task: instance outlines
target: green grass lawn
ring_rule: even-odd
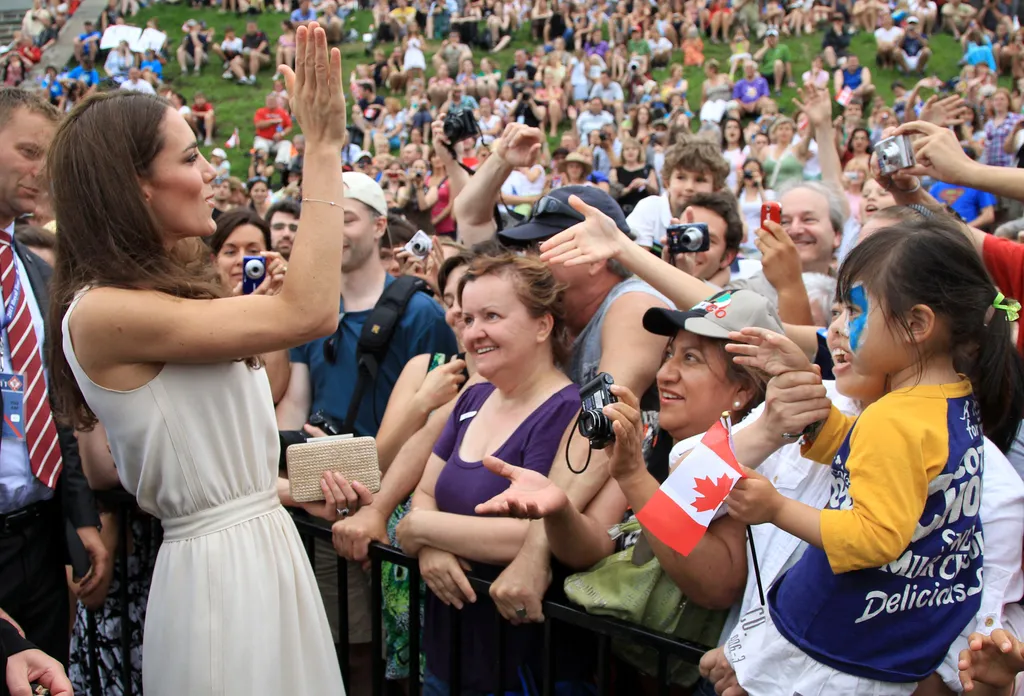
[[[241,34],[248,18],[224,14],[212,9],[194,9],[184,4],[154,4],[142,11],[132,22],[140,25],[153,16],[159,17],[160,27],[169,34],[171,59],[165,67],[164,79],[189,100],[195,91],[202,90],[215,106],[217,115],[217,146],[222,145],[236,126],[240,132],[242,147],[228,152],[234,173],[244,173],[249,163],[243,156],[251,143],[254,133],[252,117],[256,108],[260,107],[271,86],[272,71],[266,70],[256,86],[241,86],[221,78],[221,67],[217,59],[198,76],[181,74],[173,54],[182,36],[180,28],[187,19],[196,18],[217,29],[218,38],[222,36],[224,27],[232,26]],[[928,66],[928,73],[947,80],[957,74],[962,53],[959,44],[949,35],[939,35],[931,39],[933,54]],[[851,48],[871,70],[880,95],[888,99],[891,95],[891,82],[902,77],[896,71],[882,70],[875,66],[875,43],[872,36],[862,32],[854,35]],[[791,48],[794,61],[793,72],[796,79],[809,68],[812,58],[821,51],[821,33],[802,37],[782,37]],[[504,70],[512,63],[514,51],[519,48],[533,50],[528,27],[524,26],[505,50],[493,56]],[[369,62],[362,43],[342,44],[343,72],[346,80],[357,62]],[[692,111],[697,112],[704,74],[699,68],[687,68],[685,76],[689,82],[689,100]],[[256,17],[260,27],[269,37],[273,48],[280,33],[283,14],[266,13]],[[370,12],[362,11],[349,18],[345,28],[354,28],[361,34],[369,30],[372,19]],[[706,42],[705,55],[728,65],[729,50],[727,46]],[[783,112],[790,112],[795,91],[787,88],[777,100]],[[667,78],[667,69],[654,70],[654,80]],[[909,88],[917,78],[903,75],[902,80]],[[438,44],[430,43],[424,48],[428,58]],[[675,56],[681,63],[681,52]]]

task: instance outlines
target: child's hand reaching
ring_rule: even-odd
[[[751,469],[744,467],[745,478],[739,480],[725,501],[728,506],[728,515],[747,525],[753,525],[773,522],[781,506],[785,499],[776,489],[769,479]]]
[[[995,629],[989,637],[979,633],[972,633],[968,640],[969,648],[960,652],[958,667],[960,680],[965,692],[975,691],[978,685],[992,687],[996,693],[1011,694],[1017,673],[1024,671],[1024,646],[1009,632],[1002,629]],[[990,692],[978,689],[979,693]]]
[[[748,327],[739,332],[731,332],[728,339],[735,342],[726,344],[726,351],[733,354],[734,363],[761,370],[772,377],[792,371],[812,371],[813,367],[801,348],[784,335],[758,327]]]

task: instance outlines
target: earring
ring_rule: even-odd
[[[736,409],[736,410],[740,409],[742,405],[740,401],[738,401],[738,400],[734,402],[734,409]]]

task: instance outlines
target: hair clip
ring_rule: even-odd
[[[1013,322],[1018,320],[1021,310],[1021,304],[1016,300],[1007,298],[1000,292],[997,293],[992,305],[996,309],[1004,310],[1007,316],[1007,321]]]

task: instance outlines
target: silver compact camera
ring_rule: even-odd
[[[901,135],[882,139],[873,147],[877,158],[880,173],[884,175],[890,175],[900,170],[914,166],[916,162],[909,136]]]
[[[404,250],[409,252],[413,256],[420,259],[424,259],[432,252],[432,240],[424,231],[418,230],[408,243],[404,246]]]

